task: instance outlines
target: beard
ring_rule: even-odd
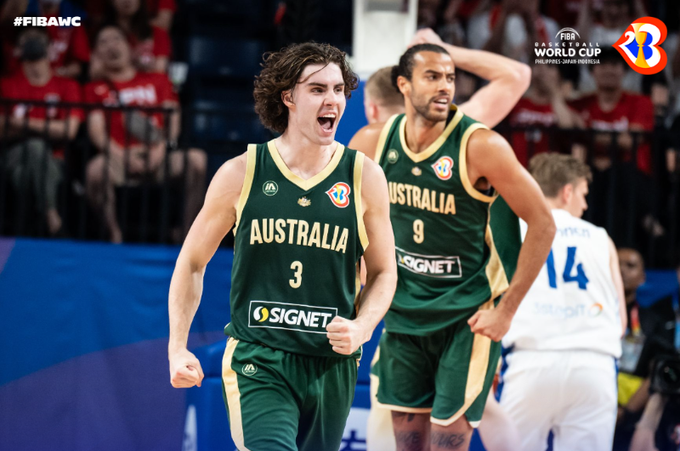
[[[418,114],[427,120],[431,122],[440,122],[445,121],[448,117],[449,110],[442,112],[433,111],[431,108],[432,100],[428,100],[422,97],[411,97],[411,102],[414,108]]]

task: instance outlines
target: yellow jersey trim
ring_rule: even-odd
[[[247,148],[247,154],[246,171],[244,180],[236,211],[236,220],[233,231],[234,235],[236,235],[242,213],[245,206],[251,190],[254,177],[257,153],[256,144],[249,144]]]
[[[462,407],[452,416],[447,419],[439,419],[431,417],[430,422],[445,427],[450,425],[462,417],[472,404],[479,396],[483,389],[488,369],[491,346],[491,339],[481,334],[475,334],[474,337],[465,390],[464,403]],[[478,311],[495,309],[493,298],[479,307]]]
[[[338,143],[333,155],[329,163],[323,170],[307,180],[303,179],[291,171],[283,160],[275,144],[275,140],[270,140],[267,145],[271,156],[282,175],[292,183],[306,192],[316,186],[330,175],[338,165],[345,149],[343,145]]]
[[[385,149],[384,148],[390,131],[392,126],[398,115],[397,113],[389,118],[383,127],[381,131],[377,145],[376,150],[374,157],[374,161],[379,164]]]
[[[488,127],[479,123],[475,123],[468,128],[464,133],[461,141],[459,153],[459,173],[462,184],[467,193],[473,198],[480,201],[490,203],[494,201],[497,195],[492,196],[488,196],[475,189],[469,179],[467,171],[467,147],[468,141],[473,132],[480,129],[488,130]]]
[[[485,241],[490,250],[490,255],[489,260],[486,266],[486,276],[490,286],[491,294],[491,300],[495,299],[506,291],[509,286],[508,278],[503,265],[501,261],[494,242],[490,222],[490,212],[485,235]]]
[[[229,337],[223,358],[222,369],[222,376],[229,413],[229,420],[232,438],[238,450],[250,451],[245,447],[244,440],[244,434],[242,422],[242,416],[240,400],[240,393],[238,385],[237,374],[231,367],[232,358],[239,341]]]
[[[369,244],[368,237],[363,217],[362,196],[362,181],[363,167],[365,155],[361,152],[357,152],[354,167],[354,202],[356,210],[357,223],[360,242],[364,251],[365,251]]]
[[[409,149],[405,135],[405,130],[407,119],[405,115],[400,123],[399,134],[402,147],[407,156],[414,162],[418,163],[426,160],[436,153],[445,142],[461,120],[464,115],[455,105],[451,105],[451,109],[455,109],[456,113],[439,137],[422,152],[415,153]]]

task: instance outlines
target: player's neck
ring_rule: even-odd
[[[32,62],[23,62],[23,72],[30,85],[35,86],[43,86],[47,84],[52,77],[52,73],[48,59],[45,58],[40,60]]]
[[[558,197],[559,198],[554,198],[546,197],[546,200],[549,206],[552,210],[560,210],[567,211],[568,213],[567,205],[563,200]]]
[[[293,173],[306,180],[321,172],[329,164],[332,157],[338,146],[335,141],[329,145],[325,146],[312,142],[302,134],[288,129],[279,137],[275,141],[275,145],[281,157],[286,165]]]
[[[431,121],[417,114],[407,114],[407,120],[405,128],[405,135],[406,143],[411,151],[415,153],[421,152],[428,148],[443,132],[446,126],[446,121]]]

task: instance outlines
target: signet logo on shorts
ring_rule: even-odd
[[[248,325],[249,328],[258,328],[279,329],[308,333],[327,334],[326,327],[337,314],[337,308],[331,307],[322,307],[299,304],[295,304],[252,300],[250,303],[250,311]]]
[[[244,365],[242,369],[242,373],[246,376],[251,376],[257,373],[258,369],[258,367],[251,363],[249,363]]]
[[[435,162],[432,166],[437,177],[442,180],[449,180],[452,176],[453,172],[452,169],[454,164],[451,157],[445,156],[447,157],[442,157]]]
[[[270,196],[270,197],[275,195],[278,191],[278,186],[276,182],[272,181],[266,181],[263,185],[262,190],[265,195]]]
[[[340,182],[333,185],[326,193],[329,197],[334,205],[340,208],[344,208],[348,206],[350,202],[350,194],[351,190],[348,184],[343,182]]]

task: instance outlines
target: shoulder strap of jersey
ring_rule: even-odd
[[[236,234],[242,213],[250,193],[254,177],[257,157],[257,144],[249,144],[247,150],[247,155],[246,170],[241,192],[237,206],[236,216],[236,220],[233,231],[235,236]]]
[[[374,161],[380,164],[381,159],[384,152],[385,145],[389,134],[397,118],[404,115],[395,114],[389,118],[383,127],[376,147],[376,153],[375,151]]]
[[[356,152],[354,163],[353,174],[354,202],[356,210],[356,216],[360,241],[364,252],[368,246],[369,242],[363,216],[362,195],[362,185],[364,161],[365,155],[360,152]]]

